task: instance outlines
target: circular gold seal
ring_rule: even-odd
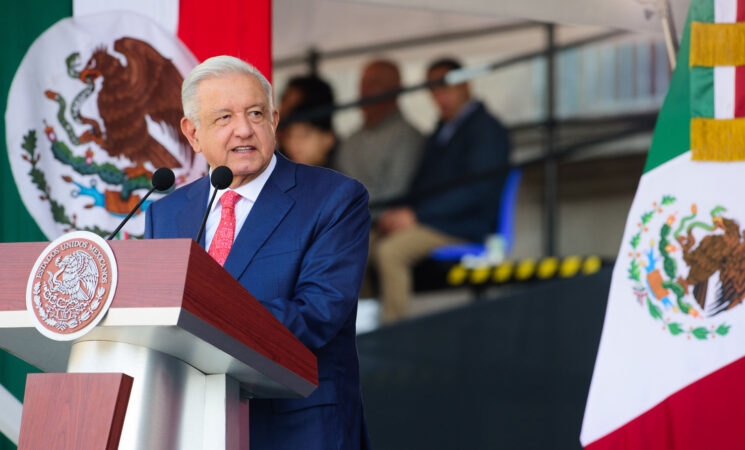
[[[97,325],[104,316],[110,305],[115,292],[117,281],[117,269],[114,254],[106,241],[94,233],[82,231],[75,231],[64,235],[50,243],[37,259],[28,280],[26,295],[27,309],[37,329],[46,336],[55,340],[72,340],[84,335]]]

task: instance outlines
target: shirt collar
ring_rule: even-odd
[[[273,154],[269,164],[266,169],[259,174],[256,178],[241,186],[235,189],[227,189],[218,191],[215,201],[212,206],[211,211],[214,211],[217,206],[222,195],[228,190],[232,190],[239,194],[243,198],[250,200],[252,203],[256,201],[260,193],[273,171],[277,163],[275,154]],[[214,187],[210,185],[210,192],[209,197],[210,199],[214,191]],[[210,176],[212,172],[210,168]]]
[[[441,127],[434,138],[439,145],[447,145],[447,144],[465,119],[476,110],[480,103],[474,99],[471,99],[463,105],[461,107],[453,119],[450,121],[442,123]]]
[[[450,123],[459,123],[471,114],[478,106],[479,102],[474,99],[470,99],[463,105],[461,107],[458,111],[453,119]]]

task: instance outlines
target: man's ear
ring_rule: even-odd
[[[196,136],[197,127],[192,121],[185,117],[182,117],[180,124],[182,133],[183,133],[189,142],[192,148],[195,152],[200,153],[201,151],[198,140]]]
[[[279,114],[278,110],[275,109],[272,113],[273,127],[274,131],[276,132],[279,121]]]

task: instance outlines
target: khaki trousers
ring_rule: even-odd
[[[383,322],[390,323],[406,316],[409,309],[409,299],[412,289],[412,269],[415,264],[427,257],[432,249],[444,245],[463,242],[462,239],[448,235],[422,224],[415,224],[409,228],[386,236],[381,237],[375,233],[371,233],[371,262],[376,269],[378,274]]]

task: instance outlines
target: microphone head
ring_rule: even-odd
[[[229,187],[233,180],[233,174],[231,170],[226,166],[219,166],[213,170],[211,177],[211,183],[216,189],[220,190],[225,189]]]
[[[175,177],[174,173],[171,169],[167,168],[158,168],[153,174],[151,179],[151,183],[154,188],[159,191],[165,191],[169,189],[173,186],[175,181]]]

